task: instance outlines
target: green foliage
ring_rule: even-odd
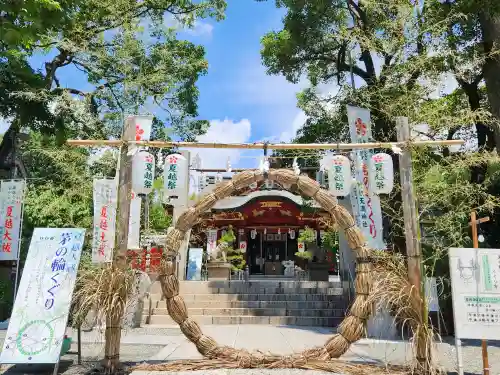
[[[11,147],[11,140],[23,126],[57,136],[59,141],[72,137],[100,138],[120,135],[124,114],[146,112],[144,108],[153,109],[158,114],[155,120],[161,129],[167,127],[183,139],[192,139],[206,130],[209,122],[197,119],[197,101],[199,93],[196,84],[198,78],[206,73],[208,65],[204,57],[204,48],[178,38],[178,28],[166,26],[168,19],[181,27],[193,27],[197,17],[210,17],[221,20],[227,3],[223,0],[159,0],[138,2],[134,0],[30,0],[21,2],[9,1],[0,5],[0,14],[7,15],[2,18],[0,42],[0,115],[15,118],[10,130],[9,142],[3,142],[0,148],[0,161],[4,159]],[[78,87],[63,87],[57,77],[70,66],[83,72],[91,89],[85,92]],[[36,52],[40,57],[42,52],[50,52],[43,64],[45,70],[33,70],[27,59]],[[167,134],[157,134],[157,138],[165,138]]]
[[[322,241],[322,247],[327,249],[330,250],[338,250],[339,242],[338,232],[337,231],[327,230],[325,234]]]
[[[12,308],[14,300],[13,295],[13,284],[11,280],[6,276],[2,276],[0,279],[0,321],[2,321],[10,316],[10,312]]]
[[[224,235],[222,235],[218,242],[220,243],[218,244],[226,244],[230,246],[232,246],[236,240],[236,237],[233,230],[232,226],[229,226]]]
[[[149,215],[149,226],[150,230],[157,232],[162,232],[166,233],[170,225],[172,220],[171,216],[167,215],[165,209],[161,203],[152,203],[150,208]]]
[[[309,260],[312,259],[313,255],[312,252],[308,251],[305,251],[301,252],[296,252],[295,255],[297,257],[305,260]]]
[[[298,242],[302,242],[307,244],[314,243],[315,243],[317,239],[316,236],[315,231],[310,228],[306,226],[305,228],[299,236],[297,240]]]
[[[246,261],[245,260],[244,255],[240,250],[229,248],[227,252],[226,257],[228,262],[231,263],[231,267],[233,271],[244,270],[246,265]]]

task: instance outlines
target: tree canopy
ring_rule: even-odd
[[[202,47],[178,38],[178,29],[166,26],[165,20],[171,18],[183,27],[191,27],[197,17],[212,17],[217,20],[222,20],[226,4],[224,0],[155,0],[138,2],[131,0],[77,0],[73,1],[31,0],[26,8],[21,8],[18,2],[6,2],[0,9],[6,15],[2,19],[7,31],[0,41],[0,115],[12,118],[13,122],[0,147],[0,160],[5,160],[13,140],[21,128],[26,126],[63,139],[67,137],[100,136],[117,136],[123,113],[136,113],[152,107],[160,109],[156,120],[169,127],[182,137],[190,139],[206,130],[207,122],[196,119],[198,91],[196,84],[198,77],[206,73],[208,67]],[[89,89],[61,85],[59,78],[60,71],[71,68],[80,70],[86,78]],[[44,69],[36,70],[31,67],[28,58],[34,56],[45,56]],[[45,21],[44,14],[51,16]],[[74,112],[77,107],[81,113]]]

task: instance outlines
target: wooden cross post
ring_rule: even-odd
[[[420,234],[417,205],[414,191],[412,167],[412,150],[407,146],[411,139],[411,135],[408,118],[404,117],[396,117],[396,125],[398,142],[404,144],[403,149],[399,157],[400,167],[401,192],[402,196],[403,209],[408,269],[408,279],[414,287],[412,293],[416,294],[417,299],[423,301],[423,287],[422,280],[423,276]],[[427,344],[425,335],[421,334],[415,340],[417,362],[422,372],[427,373],[429,364],[432,360],[432,353]],[[428,317],[427,307],[425,303],[421,303],[419,307],[424,318],[422,322],[428,322]]]
[[[478,237],[478,226],[482,223],[487,222],[491,219],[488,217],[477,219],[475,211],[471,211],[471,220],[468,225],[471,226],[472,231],[472,235],[473,247],[475,249],[479,248]],[[483,339],[481,343],[482,345],[483,372],[484,375],[489,375],[490,373],[488,355],[487,341]]]

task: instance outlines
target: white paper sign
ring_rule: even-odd
[[[242,253],[246,253],[247,249],[247,242],[245,241],[240,241],[239,245],[239,249]]]
[[[217,230],[215,229],[211,229],[207,231],[207,254],[212,255],[215,250],[215,249],[217,246]]]
[[[152,126],[153,116],[130,116],[126,119],[125,126],[125,132],[124,136],[126,140],[141,141],[149,141],[150,139]]]
[[[140,249],[140,226],[142,199],[141,197],[134,193],[132,193],[130,205],[129,223],[128,244],[128,249],[133,250]]]
[[[373,150],[364,149],[355,152],[355,158],[357,186],[357,190],[352,191],[357,195],[350,199],[357,199],[357,207],[353,206],[353,210],[356,208],[360,228],[370,248],[384,250],[386,246],[383,240],[383,229],[381,208],[379,197],[372,192],[369,185],[369,166]],[[348,120],[350,128],[351,141],[354,143],[366,143],[371,141],[371,122],[369,110],[357,107],[347,106]]]
[[[0,219],[2,223],[2,236],[0,240],[1,245],[0,250],[0,261],[9,260],[17,260],[19,247],[21,222],[25,187],[25,182],[22,180],[12,180],[8,181],[2,181],[1,188],[1,194],[3,197],[3,203],[1,208],[0,206]]]
[[[98,263],[111,262],[112,260],[115,241],[116,217],[117,207],[117,183],[115,179],[96,179],[94,182],[94,222],[92,254],[92,263]]]
[[[453,305],[456,337],[462,339],[473,339],[496,340],[500,337],[500,249],[483,249],[449,248],[449,255]]]
[[[429,312],[440,312],[439,305],[437,285],[437,279],[434,277],[426,277],[425,282],[425,294]]]
[[[0,363],[11,364],[42,363],[56,363],[59,359],[66,328],[70,307],[86,229],[36,228],[33,233],[21,280],[0,358]]]
[[[183,155],[177,154],[167,155],[164,166],[164,188],[168,197],[178,197],[181,202],[186,202],[189,186],[186,186],[187,180],[187,176],[189,172],[187,159]]]

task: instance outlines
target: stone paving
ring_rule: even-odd
[[[330,329],[318,327],[282,327],[255,325],[233,325],[229,326],[203,326],[204,333],[215,338],[221,344],[240,348],[260,350],[280,354],[285,354],[324,344],[332,333]],[[180,359],[196,359],[201,358],[194,345],[185,338],[177,327],[150,327],[123,331],[121,357],[122,361],[138,362],[147,361],[168,361]],[[411,346],[405,341],[383,341],[363,339],[353,345],[342,358],[351,361],[384,364],[403,364],[411,358]],[[89,370],[103,354],[103,333],[95,330],[91,332],[82,332],[82,351],[84,366],[61,366],[60,373],[67,375],[80,375]],[[482,370],[480,341],[465,341],[463,345],[463,355],[466,374],[481,374]],[[437,345],[437,363],[450,374],[456,371],[456,353],[452,338]],[[284,375],[321,374],[321,372],[310,372],[295,370],[266,371],[262,370],[218,370],[214,372],[204,371],[205,375]],[[490,343],[489,352],[491,375],[500,374],[500,342]],[[9,369],[6,374],[36,373],[51,374],[51,368],[40,372],[36,371],[20,372]],[[62,357],[63,362],[76,360],[76,356],[71,355]],[[0,344],[3,343],[6,331],[0,331]],[[197,375],[197,372],[179,372],[178,375]],[[133,375],[145,375],[145,372],[134,372]],[[76,350],[77,346],[75,342],[71,350]],[[160,372],[150,374],[165,375]],[[75,332],[73,339],[77,337]]]

